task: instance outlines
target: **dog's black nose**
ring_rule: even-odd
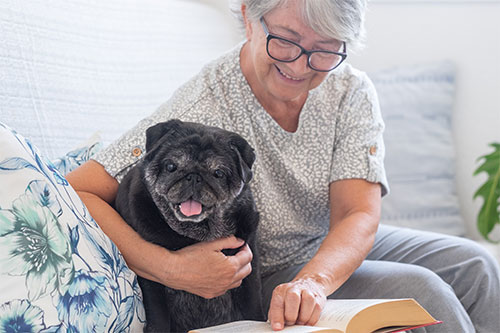
[[[200,175],[195,173],[191,173],[186,176],[186,180],[191,181],[194,183],[199,183],[203,180],[202,179]]]

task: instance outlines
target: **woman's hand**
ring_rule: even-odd
[[[268,314],[273,330],[281,330],[285,325],[301,324],[314,325],[318,320],[321,312],[326,302],[326,297],[334,292],[342,285],[361,264],[369,252],[373,244],[380,216],[381,188],[379,184],[373,183],[358,179],[348,179],[334,182],[330,184],[330,212],[331,226],[329,231],[315,255],[301,270],[292,282],[279,285],[274,289]]]
[[[278,285],[273,292],[268,314],[268,318],[271,324],[273,330],[280,330],[284,328],[284,325],[315,325],[319,318],[327,298],[324,286],[315,278],[305,276],[291,282]]]
[[[169,267],[165,267],[167,280],[163,283],[174,289],[181,289],[205,298],[211,298],[222,295],[228,290],[240,286],[243,279],[251,273],[252,269],[251,265],[252,253],[248,245],[243,241],[232,236],[227,238],[206,242],[198,243],[184,248],[177,251],[172,251],[171,261],[168,264]],[[244,245],[234,256],[227,256],[222,253],[222,249],[235,249],[240,247]]]

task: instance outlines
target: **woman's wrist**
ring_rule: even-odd
[[[303,281],[307,284],[311,284],[321,289],[322,293],[323,293],[328,296],[328,292],[331,288],[332,282],[331,284],[332,279],[331,277],[323,273],[306,273],[306,274],[299,276],[298,279]]]
[[[176,271],[171,268],[176,266],[173,264],[174,256],[172,252],[158,245],[149,242],[145,240],[141,240],[142,244],[138,244],[137,249],[143,254],[137,257],[129,264],[131,269],[138,275],[144,278],[166,285],[170,285],[176,278],[173,273]]]

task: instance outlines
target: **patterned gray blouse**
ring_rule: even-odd
[[[239,133],[254,147],[257,157],[254,167],[254,176],[251,185],[261,217],[258,233],[262,272],[266,275],[289,266],[306,262],[314,255],[329,229],[329,184],[337,180],[358,178],[382,184],[382,192],[386,195],[388,188],[383,164],[384,150],[382,135],[384,125],[380,114],[378,100],[373,85],[366,75],[345,64],[333,71],[320,86],[310,91],[308,98],[301,112],[298,129],[293,133],[283,130],[263,108],[254,95],[241,70],[239,60],[241,45],[204,67],[199,74],[179,88],[170,99],[149,117],[144,119],[114,143],[99,153],[95,160],[104,166],[108,173],[120,181],[131,166],[139,160],[145,149],[145,130],[156,123],[175,118],[216,126]]]

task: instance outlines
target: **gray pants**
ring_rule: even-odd
[[[482,332],[495,333],[500,332],[500,270],[497,262],[487,251],[471,240],[439,234],[381,225],[377,233],[374,246],[367,258],[348,280],[328,298],[414,298],[437,319],[443,321],[443,324],[418,329],[413,332]],[[269,305],[273,288],[279,284],[290,281],[299,272],[303,265],[297,265],[263,278],[264,304]]]

